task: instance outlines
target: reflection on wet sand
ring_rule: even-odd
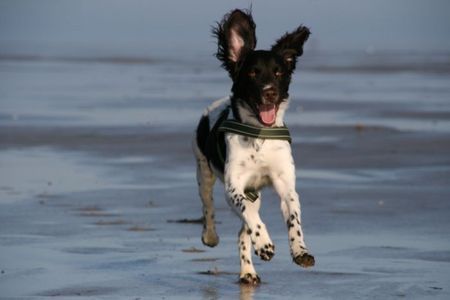
[[[220,244],[212,249],[201,245],[200,203],[196,191],[195,172],[190,143],[194,126],[206,104],[229,91],[229,81],[216,64],[166,61],[90,61],[38,59],[0,59],[1,92],[0,135],[0,289],[3,297],[78,296],[94,299],[100,297],[198,299],[248,299],[257,298],[292,299],[297,297],[333,299],[410,298],[449,298],[450,202],[450,145],[448,117],[450,113],[449,73],[444,66],[431,71],[432,62],[423,71],[419,66],[433,57],[400,55],[371,57],[381,66],[345,66],[356,58],[351,56],[306,57],[292,85],[292,106],[286,118],[292,134],[305,227],[318,264],[312,271],[301,271],[291,262],[286,244],[286,231],[281,221],[278,198],[263,190],[263,218],[279,246],[274,261],[257,266],[264,283],[256,287],[237,284],[239,264],[234,249],[239,220],[228,209],[221,189],[215,191]],[[389,67],[390,62],[400,60],[402,66]],[[438,63],[448,58],[439,56]],[[329,68],[319,66],[325,61]]]
[[[241,300],[253,300],[253,298],[255,291],[257,288],[257,286],[245,284],[241,284],[239,285],[240,289],[239,298]]]

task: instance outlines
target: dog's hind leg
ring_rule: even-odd
[[[219,238],[216,232],[215,227],[215,213],[213,197],[213,188],[216,178],[209,166],[208,162],[205,156],[197,148],[195,152],[197,161],[197,179],[199,191],[199,195],[202,201],[203,207],[203,215],[204,221],[203,225],[202,240],[203,244],[212,247],[216,246],[219,242]]]

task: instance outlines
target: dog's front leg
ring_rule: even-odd
[[[256,272],[252,262],[251,251],[251,245],[252,247],[250,235],[247,233],[249,229],[247,225],[243,222],[242,228],[239,233],[238,243],[240,260],[240,282],[247,284],[256,284],[260,283],[260,279]]]
[[[260,192],[255,200],[247,198],[244,192],[245,188],[244,185],[247,181],[246,176],[238,172],[231,172],[232,176],[227,175],[225,177],[226,197],[229,204],[243,221],[246,227],[245,234],[249,235],[256,254],[258,256],[263,260],[269,261],[274,256],[274,246],[265,225],[260,218],[259,211],[261,201],[260,198]]]
[[[288,230],[289,242],[292,257],[295,263],[303,267],[310,267],[314,265],[315,261],[313,256],[309,254],[304,239],[301,221],[301,210],[299,197],[295,189],[295,169],[293,164],[291,164],[290,168],[287,168],[272,179],[275,188],[281,199],[281,208],[286,225]]]

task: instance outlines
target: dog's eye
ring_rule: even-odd
[[[279,71],[275,71],[275,76],[277,77],[281,77],[283,74],[283,72]]]
[[[248,76],[252,78],[256,77],[256,71],[250,71],[248,74]]]

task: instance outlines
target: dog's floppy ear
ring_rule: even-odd
[[[310,34],[310,29],[304,26],[299,26],[297,29],[290,33],[287,33],[284,35],[273,45],[271,50],[277,53],[282,56],[289,69],[291,72],[295,69],[297,57],[301,56],[303,53],[303,46]]]
[[[256,45],[256,39],[255,30],[256,26],[251,15],[251,11],[244,11],[236,9],[225,15],[221,22],[217,23],[217,26],[213,28],[213,35],[217,37],[218,41],[218,48],[216,56],[222,62],[222,66],[229,72],[232,79],[236,73],[238,65],[249,51],[254,49]]]

